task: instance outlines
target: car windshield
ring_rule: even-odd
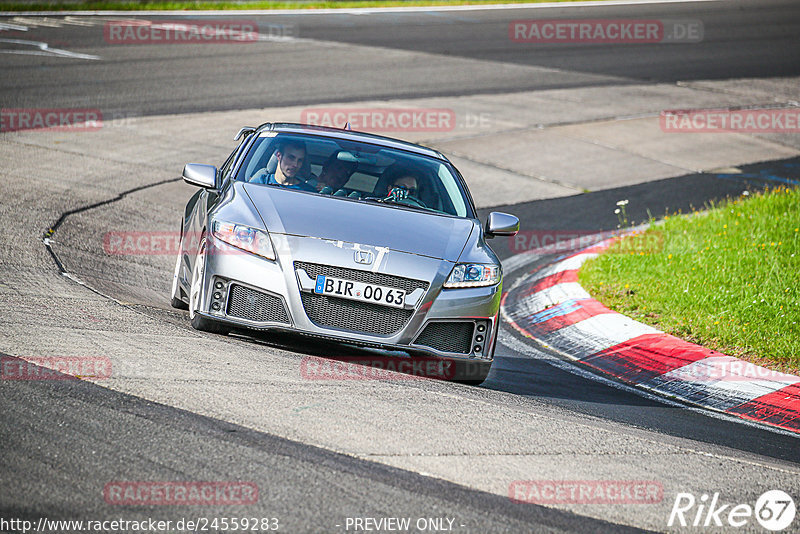
[[[468,198],[452,166],[441,160],[374,144],[309,135],[266,132],[254,141],[236,175],[236,180],[267,186],[282,187],[304,192],[358,201],[379,203],[383,205],[463,217],[471,216]]]

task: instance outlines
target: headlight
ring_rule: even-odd
[[[445,288],[453,288],[474,287],[489,286],[497,284],[500,280],[501,274],[500,266],[495,264],[483,264],[467,263],[465,264],[456,264],[444,285]]]
[[[230,245],[240,249],[260,256],[270,260],[275,260],[275,253],[268,234],[264,231],[247,226],[222,221],[214,220],[212,227],[212,233],[214,237],[223,241]]]

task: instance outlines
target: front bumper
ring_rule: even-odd
[[[290,332],[345,343],[391,350],[413,351],[451,359],[492,361],[502,285],[478,288],[443,289],[442,285],[452,270],[452,262],[369,246],[271,233],[278,259],[271,261],[239,250],[210,236],[201,287],[199,314],[213,320],[248,329]],[[406,284],[408,297],[402,309],[315,295],[308,282],[314,278],[314,269],[333,270],[341,277],[356,276],[380,285]],[[355,250],[367,250],[373,253],[374,264],[365,266],[354,263]],[[413,291],[415,284],[424,286]]]

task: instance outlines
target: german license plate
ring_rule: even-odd
[[[404,307],[406,292],[403,290],[355,281],[336,278],[323,275],[317,275],[314,293],[324,295],[399,308]]]

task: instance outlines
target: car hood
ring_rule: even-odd
[[[393,250],[456,262],[470,235],[479,225],[476,220],[428,214],[421,211],[402,209],[299,192],[261,185],[241,184],[261,217],[269,232],[274,233],[341,241],[374,246],[383,246]]]

